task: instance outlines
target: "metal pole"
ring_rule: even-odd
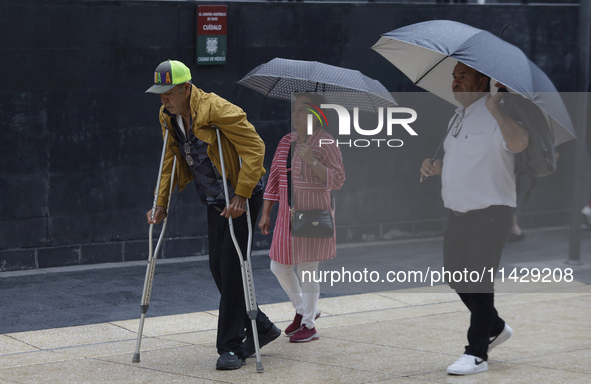
[[[246,311],[251,321],[254,345],[255,345],[256,367],[256,372],[264,372],[264,368],[262,364],[262,360],[258,338],[258,332],[256,322],[258,311],[256,300],[251,262],[251,244],[253,236],[252,225],[249,203],[247,198],[246,207],[246,212],[248,231],[248,241],[246,259],[244,258],[239,244],[235,236],[233,225],[233,219],[229,217],[229,230],[238,255],[241,270]],[[224,192],[226,203],[226,207],[229,208],[230,203],[226,177],[224,160],[220,134],[220,130],[216,125],[211,125],[216,131],[220,158],[220,162]],[[240,159],[240,166],[243,161]]]
[[[589,81],[590,52],[591,36],[591,0],[581,0],[579,7],[579,81],[581,85],[582,96],[579,102],[578,115],[579,122],[575,126],[577,137],[575,144],[576,148],[573,181],[573,190],[571,211],[570,230],[569,256],[565,263],[576,265],[582,264],[580,256],[581,216],[581,210],[584,205],[583,187],[585,152],[585,139],[588,119],[587,112]]]
[[[163,243],[164,235],[166,227],[171,198],[174,187],[174,177],[176,166],[176,156],[173,162],[170,184],[169,196],[166,208],[166,215],[163,220],[161,232],[157,244],[156,249],[153,248],[153,230],[154,224],[150,224],[149,229],[149,250],[148,261],[140,308],[141,313],[135,352],[132,358],[133,363],[140,363],[140,351],[145,319],[149,306],[156,264],[158,253]],[[163,146],[158,176],[153,203],[151,217],[153,220],[157,206],[158,194],[160,190],[160,184],[169,132],[167,125],[166,127]]]

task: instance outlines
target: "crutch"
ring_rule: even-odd
[[[244,294],[245,296],[246,311],[252,323],[252,330],[255,348],[257,364],[256,369],[257,372],[264,372],[261,358],[256,321],[258,310],[255,293],[251,262],[251,246],[253,233],[248,199],[247,198],[246,209],[246,213],[248,229],[247,260],[243,259],[242,253],[234,232],[233,225],[233,219],[229,217],[229,227],[231,236],[239,258],[241,270]],[[223,154],[219,128],[213,124],[212,126],[216,131],[219,151],[226,206],[228,209],[230,204],[225,170]],[[239,160],[241,166],[242,159]]]
[[[150,224],[149,229],[149,255],[143,291],[140,308],[141,313],[136,348],[132,361],[134,363],[140,363],[140,348],[145,318],[149,305],[155,269],[157,256],[162,244],[163,238],[165,232],[171,196],[174,188],[174,177],[176,165],[176,155],[173,162],[171,175],[169,196],[166,209],[166,214],[164,218],[161,231],[155,250],[153,247],[153,228],[154,224]],[[158,195],[160,188],[160,184],[169,132],[168,126],[165,124],[166,128],[156,187],[151,216],[153,220],[157,206]]]

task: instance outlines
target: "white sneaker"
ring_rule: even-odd
[[[498,336],[490,338],[488,349],[488,353],[489,353],[493,350],[492,349],[509,339],[513,333],[513,331],[506,323],[505,326],[501,333]]]
[[[458,360],[447,368],[447,373],[454,375],[468,375],[482,372],[487,371],[488,367],[487,362],[479,358],[472,355],[467,354],[463,354]]]

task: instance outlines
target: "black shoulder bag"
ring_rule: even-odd
[[[330,238],[334,237],[334,233],[333,214],[334,208],[330,210],[323,210],[295,211],[290,207],[291,217],[291,237],[323,238]],[[292,162],[292,154],[295,144],[292,142],[286,162],[286,168],[290,170],[287,172],[288,184],[288,204],[292,207],[291,201],[292,189],[292,178],[291,167],[287,168],[287,164]],[[334,199],[333,204],[334,207]]]

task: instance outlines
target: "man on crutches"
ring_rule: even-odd
[[[157,207],[152,220],[152,209],[147,214],[148,223],[158,223],[165,217],[174,158],[178,160],[174,180],[178,185],[180,191],[193,179],[201,200],[207,207],[210,270],[221,295],[216,346],[220,356],[215,367],[221,370],[239,369],[246,358],[255,353],[255,342],[250,319],[246,313],[240,260],[230,232],[229,218],[232,219],[235,237],[244,259],[249,248],[249,232],[247,218],[244,214],[248,199],[252,229],[262,205],[263,190],[262,177],[265,172],[263,165],[265,146],[253,126],[249,123],[243,110],[213,93],[207,93],[191,84],[191,74],[189,68],[179,61],[167,60],[157,67],[154,74],[154,85],[145,92],[159,94],[163,105],[160,110],[160,120],[164,135],[166,127],[170,127],[159,188]],[[256,317],[256,331],[259,348],[276,339],[282,332],[259,309],[255,316],[252,310],[251,315]],[[230,205],[226,205],[223,180],[223,172],[229,182],[227,186]],[[222,173],[219,147],[221,147],[225,169]],[[260,353],[257,353],[258,367],[260,364]],[[219,129],[220,142],[215,129]]]

